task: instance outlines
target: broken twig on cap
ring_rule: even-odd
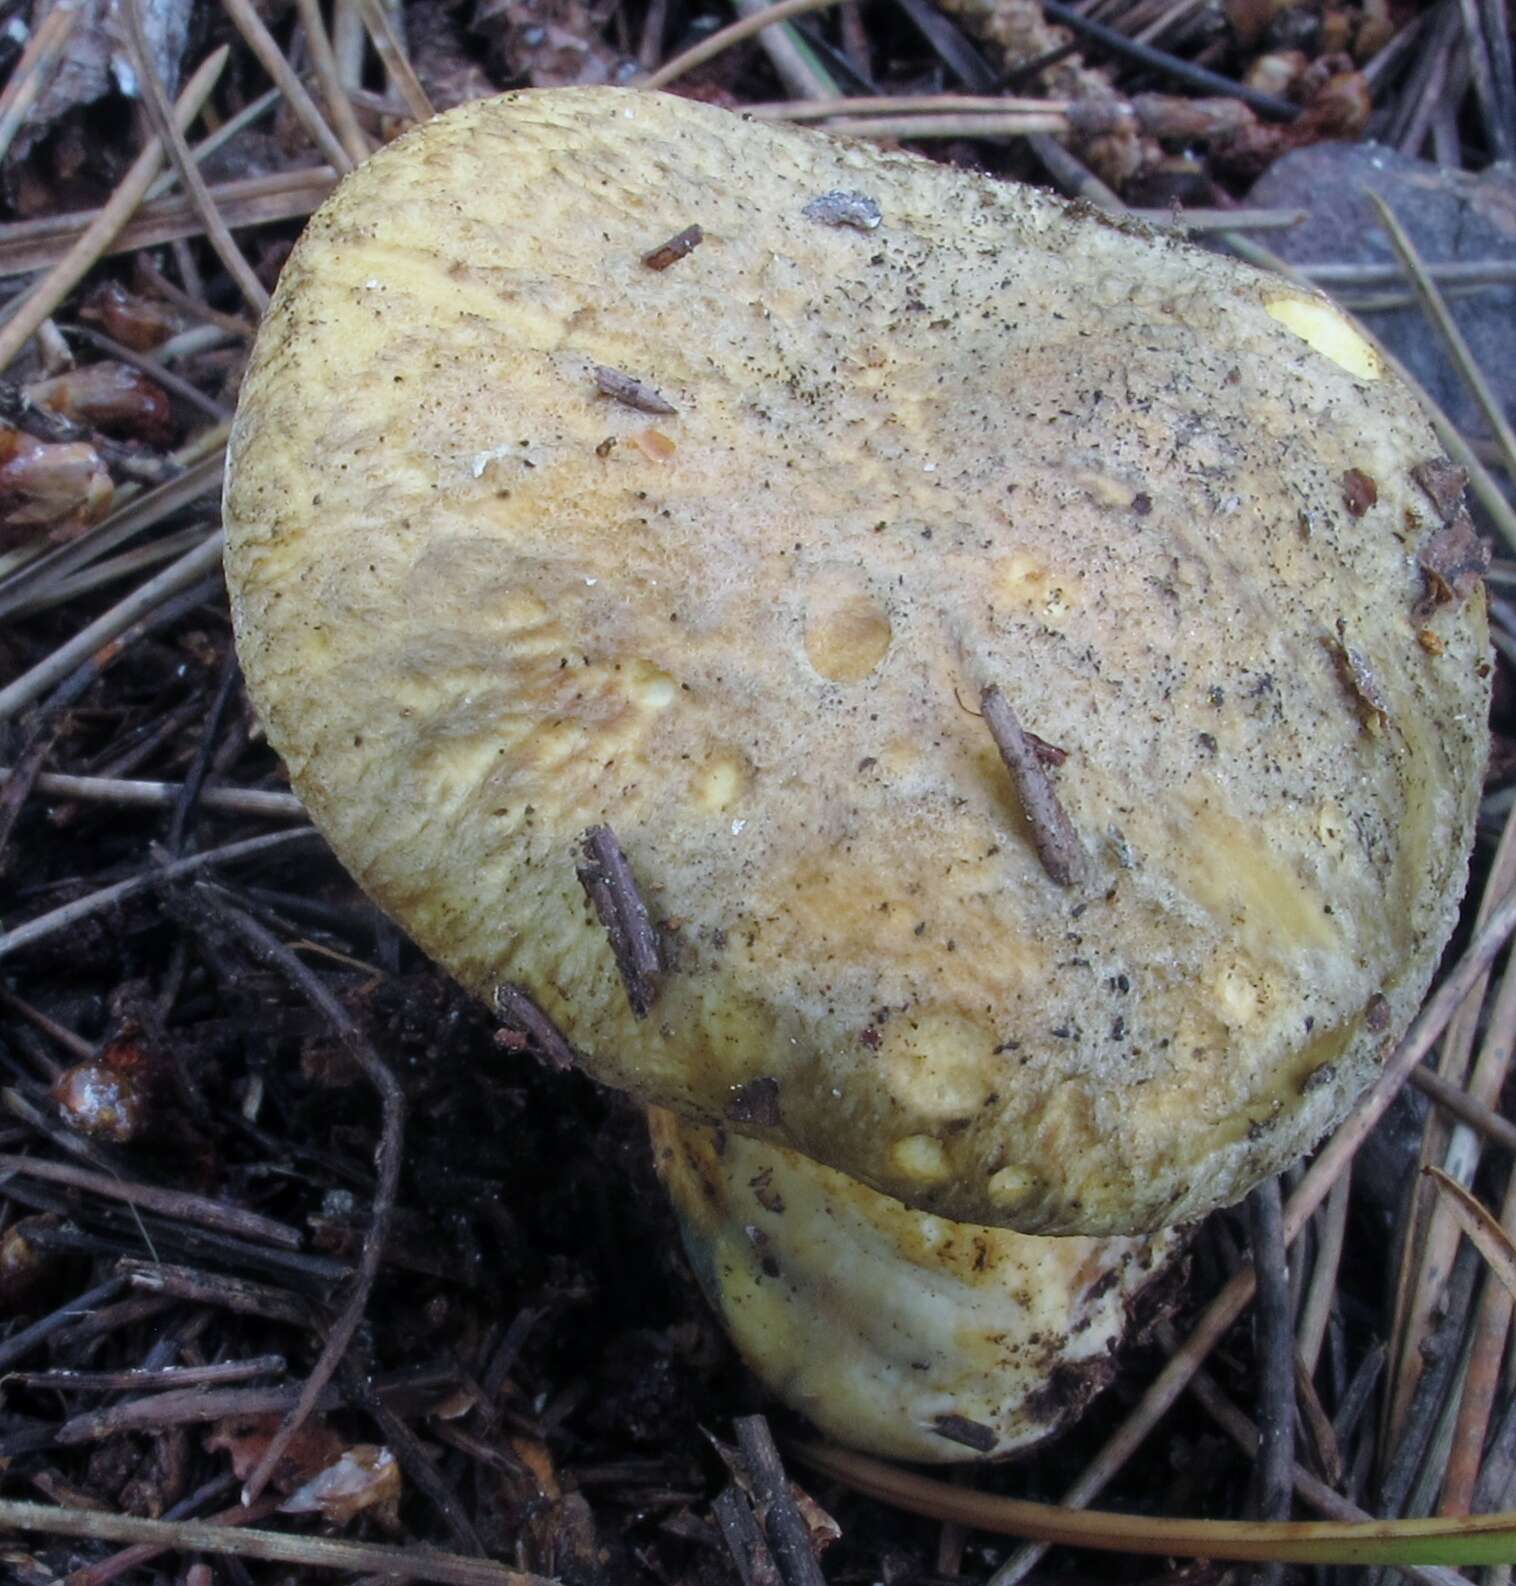
[[[613,368],[597,365],[594,370],[597,386],[602,394],[633,409],[655,415],[672,415],[678,411],[652,387],[641,380]]]
[[[646,267],[655,271],[662,271],[690,254],[704,239],[703,229],[698,224],[689,226],[643,256],[642,262]]]
[[[657,994],[653,977],[664,968],[658,939],[624,853],[610,826],[601,825],[588,829],[582,838],[585,861],[576,872],[606,932],[634,1015],[645,1017]]]
[[[1046,773],[1041,756],[998,686],[990,684],[981,694],[981,712],[1003,761],[1011,775],[1028,822],[1039,859],[1050,878],[1059,886],[1073,886],[1083,879],[1086,868],[1084,852]]]
[[[503,983],[496,987],[494,998],[497,1011],[503,1024],[506,1028],[526,1037],[541,1058],[557,1069],[565,1070],[576,1066],[577,1055],[568,1040],[525,988],[515,983]]]

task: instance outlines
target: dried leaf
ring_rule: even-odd
[[[55,542],[72,539],[108,512],[114,492],[111,479],[94,447],[82,442],[45,443],[9,425],[0,424],[0,548],[16,545],[34,537],[26,531],[44,528]]]
[[[302,1425],[288,1443],[271,1479],[273,1487],[286,1492],[295,1490],[340,1460],[347,1444],[319,1418],[313,1418]],[[227,1418],[215,1424],[205,1436],[204,1447],[210,1453],[225,1451],[230,1455],[234,1475],[243,1482],[258,1465],[284,1420],[278,1411],[259,1415]]]
[[[1468,477],[1466,471],[1444,458],[1437,458],[1415,465],[1411,470],[1411,476],[1432,502],[1441,521],[1446,524],[1453,518],[1461,505]]]
[[[1378,490],[1376,480],[1361,470],[1354,468],[1346,471],[1342,479],[1343,501],[1350,515],[1355,518],[1360,518],[1378,501]]]
[[[160,449],[173,441],[174,413],[165,390],[140,370],[120,362],[104,360],[25,386],[25,397],[36,406],[112,436],[139,441]]]
[[[388,1448],[362,1444],[346,1448],[334,1463],[303,1484],[279,1506],[283,1513],[319,1513],[331,1524],[340,1528],[350,1524],[358,1514],[371,1511],[380,1525],[392,1531],[398,1527],[398,1505],[401,1495],[401,1472],[394,1456]]]
[[[1453,518],[1427,540],[1417,553],[1417,561],[1425,580],[1425,593],[1414,609],[1415,617],[1424,620],[1438,606],[1449,603],[1460,604],[1468,598],[1488,570],[1491,555],[1489,547],[1478,535],[1467,511],[1460,509]]]
[[[1340,676],[1353,698],[1365,730],[1377,736],[1389,721],[1388,704],[1374,671],[1362,653],[1337,639],[1324,638],[1322,642],[1334,659]]]

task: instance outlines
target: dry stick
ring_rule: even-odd
[[[224,845],[142,873],[96,891],[0,934],[0,960],[65,930],[136,893],[219,864],[228,864],[318,836],[314,828],[306,827],[292,831],[270,834]]]
[[[37,775],[34,785],[38,792],[80,802],[155,808],[172,807],[181,796],[183,784],[49,773]],[[217,787],[201,791],[198,802],[208,809],[267,818],[301,818],[306,812],[294,794],[243,788]],[[12,775],[10,768],[0,767],[0,788]]]
[[[273,223],[310,214],[333,189],[340,174],[327,164],[217,184],[210,190],[223,216],[236,228]],[[0,225],[0,278],[29,274],[51,266],[60,248],[91,225],[102,211],[84,211]],[[135,217],[99,250],[102,258],[202,235],[202,227],[192,205],[183,197],[169,197],[145,202]]]
[[[283,1355],[270,1354],[203,1365],[174,1365],[151,1369],[132,1368],[116,1371],[83,1371],[64,1368],[32,1372],[14,1372],[7,1375],[6,1381],[63,1391],[111,1392],[150,1389],[171,1390],[205,1385],[239,1383],[257,1376],[282,1375],[288,1367]]]
[[[1078,885],[1086,873],[1085,857],[1080,842],[1013,708],[996,684],[983,689],[980,701],[982,716],[1011,777],[1031,831],[1035,849],[1046,873],[1058,886]]]
[[[13,68],[0,99],[0,163],[4,160],[17,131],[49,82],[84,7],[83,0],[59,0],[36,29]]]
[[[1411,1082],[1438,1106],[1504,1150],[1516,1152],[1516,1124],[1469,1095],[1467,1091],[1444,1079],[1433,1070],[1422,1068],[1412,1073]]]
[[[1260,1520],[1281,1520],[1289,1517],[1295,1440],[1294,1346],[1280,1188],[1277,1176],[1258,1186],[1249,1197],[1247,1206],[1252,1265],[1257,1287],[1254,1314],[1259,1443],[1253,1491]],[[1282,1566],[1267,1566],[1258,1576],[1276,1586],[1282,1575]]]
[[[345,174],[354,168],[354,162],[333,133],[258,14],[251,0],[222,0],[225,10],[265,70],[281,91],[291,111],[300,122],[324,158],[338,171]]]
[[[664,968],[658,939],[625,855],[612,829],[607,824],[590,828],[583,837],[584,863],[577,867],[577,875],[604,928],[633,1014],[640,1018],[647,1014],[658,992],[654,977]]]
[[[1256,1456],[1258,1441],[1257,1429],[1204,1369],[1195,1372],[1188,1388],[1204,1409],[1250,1459]],[[1300,1465],[1294,1464],[1292,1474],[1295,1493],[1308,1505],[1329,1518],[1356,1523],[1371,1523],[1375,1517],[1351,1502]],[[1466,1578],[1454,1570],[1442,1567],[1405,1565],[1403,1571],[1420,1586],[1466,1586]],[[1170,1323],[1161,1321],[1155,1330],[1163,1347],[1171,1352],[1177,1347],[1177,1337]]]
[[[118,1275],[112,1277],[72,1300],[0,1343],[0,1372],[26,1356],[32,1349],[60,1330],[70,1325],[80,1315],[94,1310],[116,1296],[123,1287],[123,1281]]]
[[[1433,1327],[1458,1250],[1461,1235],[1446,1206],[1438,1202],[1430,1186],[1419,1180],[1411,1195],[1411,1209],[1396,1288],[1391,1338],[1392,1377],[1379,1444],[1385,1456],[1398,1436],[1426,1359],[1420,1346]],[[1454,1083],[1465,1080],[1486,987],[1482,984],[1451,1023],[1442,1045],[1439,1076]],[[1440,1163],[1465,1181],[1472,1178],[1478,1156],[1478,1140],[1469,1130],[1454,1128],[1446,1138],[1429,1118],[1419,1157],[1421,1167]],[[1510,819],[1502,835],[1476,915],[1476,926],[1488,916],[1492,902],[1516,883],[1516,819]],[[1490,1036],[1497,1036],[1502,1063],[1516,1010],[1516,975],[1506,973],[1497,992]],[[1487,1075],[1492,1045],[1487,1037],[1478,1067]]]
[[[711,1505],[742,1586],[781,1586],[782,1579],[748,1499],[734,1483],[727,1486]]]
[[[205,1552],[307,1567],[370,1571],[396,1579],[437,1583],[441,1586],[555,1586],[544,1577],[510,1569],[495,1562],[428,1550],[415,1545],[403,1547],[294,1535],[202,1521],[166,1521],[0,1499],[0,1529],[126,1543],[140,1543],[178,1552]]]
[[[306,35],[312,65],[335,130],[355,164],[362,163],[371,152],[370,145],[341,79],[335,54],[317,0],[297,0],[297,10]]]
[[[1478,405],[1500,449],[1507,474],[1516,474],[1516,435],[1506,417],[1502,404],[1490,387],[1435,284],[1428,275],[1418,250],[1388,205],[1377,193],[1365,188],[1365,194],[1377,211],[1398,257],[1415,286],[1424,311],[1442,336],[1452,359]]]
[[[278,1430],[244,1487],[243,1502],[250,1505],[258,1496],[338,1366],[363,1315],[380,1264],[398,1189],[405,1120],[405,1101],[401,1087],[336,997],[293,953],[259,922],[228,903],[214,889],[202,888],[206,901],[257,957],[280,971],[322,1014],[380,1096],[382,1114],[380,1139],[376,1154],[376,1180],[371,1216],[351,1289],[297,1403]]]
[[[32,290],[0,330],[0,372],[12,363],[33,334],[75,288],[137,208],[164,161],[164,150],[159,138],[150,139],[108,201],[65,254]],[[224,45],[207,58],[193,75],[174,106],[174,122],[182,129],[192,121],[218,80],[230,52]]]
[[[1477,0],[1459,0],[1466,57],[1489,148],[1494,161],[1510,160],[1513,152],[1510,127],[1505,125],[1499,111],[1492,68]]]
[[[293,1251],[304,1244],[299,1229],[244,1209],[192,1193],[126,1181],[66,1164],[36,1158],[0,1153],[0,1173],[13,1174],[67,1186],[154,1211],[176,1220],[191,1223]]]
[[[1404,1084],[1409,1073],[1425,1058],[1457,1008],[1477,985],[1516,928],[1516,892],[1506,896],[1475,935],[1464,955],[1431,997],[1383,1069],[1379,1079],[1320,1152],[1284,1208],[1284,1239],[1289,1245],[1313,1215]],[[1191,1378],[1252,1300],[1255,1284],[1251,1267],[1245,1267],[1228,1282],[1206,1309],[1190,1336],[1061,1500],[1066,1507],[1085,1508],[1113,1478],[1175,1402]],[[1020,1548],[994,1575],[989,1586],[1013,1586],[1034,1569],[1047,1547],[1039,1543]]]
[[[737,1418],[735,1429],[755,1499],[765,1511],[765,1533],[786,1586],[825,1586],[807,1525],[791,1493],[788,1478],[764,1417],[758,1414]]]
[[[436,114],[435,109],[416,75],[394,30],[387,12],[378,0],[358,0],[359,11],[375,48],[394,86],[406,103],[409,114],[418,122],[429,120]]]
[[[494,1000],[502,1025],[527,1039],[539,1056],[555,1068],[565,1070],[577,1065],[578,1055],[561,1031],[525,988],[515,983],[503,983],[495,988]]]
[[[660,89],[722,53],[732,46],[755,36],[767,27],[793,18],[829,8],[839,0],[780,0],[777,4],[732,23],[674,58],[636,84],[645,90]]]
[[[192,146],[191,154],[197,164],[201,164],[220,148],[275,107],[282,97],[277,87],[271,87],[232,116],[219,123],[213,131]],[[171,191],[177,180],[176,173],[170,172],[161,173],[150,188],[147,196],[149,202]]]
[[[394,1408],[385,1404],[374,1390],[366,1368],[360,1369],[354,1359],[349,1358],[343,1368],[343,1377],[353,1401],[372,1417],[400,1466],[403,1474],[432,1504],[443,1518],[459,1547],[471,1554],[483,1556],[487,1550],[442,1471],[436,1467],[407,1422]]]
[[[123,0],[129,48],[134,62],[143,101],[157,137],[168,154],[181,182],[203,223],[207,239],[247,302],[262,316],[270,297],[218,212],[182,130],[176,126],[169,101],[145,34],[141,12],[145,0]]]
[[[189,822],[196,808],[212,766],[212,760],[233,695],[242,680],[235,648],[229,646],[222,664],[222,676],[200,729],[199,741],[190,764],[186,769],[179,797],[175,803],[164,845],[169,855],[176,858],[182,851]]]
[[[1489,1425],[1495,1406],[1513,1310],[1513,1299],[1507,1287],[1487,1274],[1477,1310],[1470,1346],[1470,1361],[1464,1384],[1438,1511],[1444,1515],[1464,1515],[1471,1512]],[[1500,1221],[1508,1234],[1516,1237],[1516,1165],[1508,1177]]]
[[[1344,1244],[1351,1187],[1351,1170],[1350,1166],[1333,1187],[1320,1221],[1319,1247],[1296,1333],[1296,1354],[1308,1378],[1314,1378],[1337,1287],[1338,1271]]]
[[[222,561],[223,535],[218,531],[152,578],[0,692],[0,720],[8,719],[62,680],[104,646],[116,640],[163,601],[205,576]]]
[[[138,1545],[122,1550],[89,1566],[73,1570],[66,1578],[64,1586],[103,1586],[129,1571],[150,1562],[165,1550],[161,1547]],[[186,1499],[167,1510],[163,1518],[167,1523],[181,1522],[191,1517],[206,1503],[221,1496],[234,1483],[235,1477],[221,1476],[207,1483]],[[251,1509],[238,1505],[209,1516],[203,1523],[232,1527],[244,1525],[265,1519],[277,1512],[277,1500],[270,1500]]]

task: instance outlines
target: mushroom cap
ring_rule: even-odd
[[[571,88],[469,103],[396,140],[340,185],[290,257],[255,347],[230,447],[227,566],[241,657],[256,706],[314,820],[367,892],[475,993],[547,1016],[590,1072],[651,1102],[803,1152],[911,1205],[959,1220],[1044,1232],[1129,1233],[1196,1217],[1282,1167],[1342,1117],[1420,1001],[1457,912],[1485,753],[1489,670],[1483,597],[1454,560],[1457,485],[1411,395],[1324,297],[1024,188],[659,95]],[[663,972],[627,971],[596,908],[584,834],[610,828],[654,924]],[[1029,733],[1012,777],[976,705],[992,686]],[[1044,851],[1051,808],[1073,834],[1061,879]],[[704,240],[660,269],[644,259],[694,224]]]
[[[682,1122],[666,1110],[649,1115],[656,1166],[678,1214],[686,1250],[702,1287],[747,1364],[773,1392],[839,1443],[887,1457],[938,1462],[1001,1458],[1030,1449],[1071,1422],[1115,1375],[1115,1353],[1130,1327],[1134,1302],[1179,1250],[1180,1236],[1171,1232],[1136,1238],[1049,1238],[960,1223],[917,1212],[803,1156],[766,1143]]]

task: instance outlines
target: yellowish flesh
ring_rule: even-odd
[[[680,1122],[664,1111],[651,1116],[656,1163],[677,1209],[693,1266],[740,1353],[771,1390],[841,1444],[919,1462],[998,1458],[1027,1449],[1059,1429],[1110,1379],[1135,1300],[1178,1247],[1172,1233],[1137,1239],[1041,1238],[920,1214],[789,1151]]]

